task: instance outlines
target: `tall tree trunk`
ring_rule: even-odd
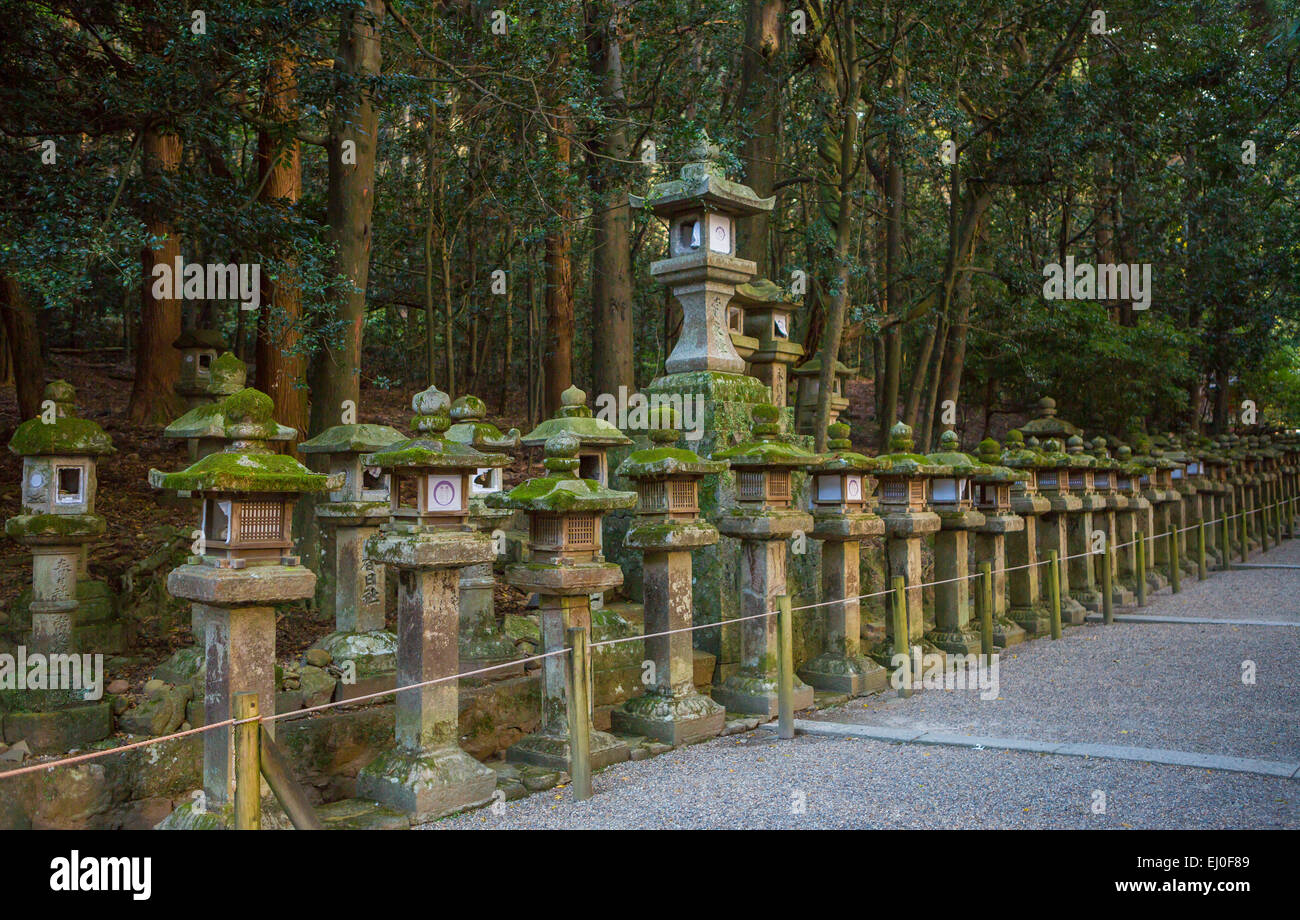
[[[45,383],[45,367],[40,345],[39,325],[20,285],[12,276],[0,272],[0,320],[3,324],[4,337],[10,358],[20,419],[24,420],[38,416]]]
[[[775,180],[780,112],[780,85],[775,66],[780,51],[784,20],[784,0],[747,0],[745,8],[746,31],[741,63],[740,108],[743,121],[750,133],[745,137],[741,153],[746,183],[761,197],[772,196]],[[771,213],[764,211],[740,221],[738,255],[756,263],[758,277],[770,277],[773,271],[770,240]]]
[[[620,30],[621,0],[586,3],[588,63],[598,82],[602,112],[609,121],[592,143],[588,163],[588,183],[593,194],[591,281],[594,336],[592,344],[592,379],[595,392],[616,394],[620,385],[635,389],[633,299],[630,231],[631,211],[626,184],[631,154],[627,128],[627,108],[623,85]]]
[[[285,260],[277,281],[262,273],[262,306],[259,316],[256,349],[256,386],[271,397],[277,421],[295,429],[302,438],[308,429],[308,392],[304,386],[307,358],[300,350],[302,308],[301,289],[296,279],[296,263]],[[260,199],[266,202],[282,202],[293,207],[301,197],[302,183],[300,144],[291,131],[296,119],[297,84],[292,56],[288,54],[270,61],[262,109],[266,121],[288,125],[290,129],[278,137],[265,130],[259,132],[257,160],[261,185]]]
[[[573,208],[565,182],[571,163],[570,137],[572,128],[571,115],[566,106],[559,104],[551,115],[550,142],[561,188],[545,239],[545,285],[546,332],[543,411],[547,418],[553,416],[561,404],[561,394],[573,383],[573,355],[574,313],[572,267],[572,248],[570,230]],[[569,55],[567,51],[557,53],[555,72],[563,75],[569,67]]]
[[[344,328],[339,339],[318,351],[311,367],[311,408],[309,433],[314,435],[338,422],[345,399],[359,404],[361,352],[371,248],[377,132],[377,115],[371,98],[371,83],[382,73],[381,36],[386,0],[364,0],[364,4],[345,13],[341,23],[336,85],[347,97],[332,115],[327,146],[328,171],[327,210],[329,236],[335,248],[332,270],[351,283],[340,295],[337,316]]]
[[[162,209],[154,206],[144,218],[149,235],[163,240],[159,249],[144,247],[141,254],[142,272],[140,320],[137,341],[135,376],[126,414],[132,421],[145,424],[165,424],[181,413],[183,402],[173,389],[180,372],[179,352],[171,346],[181,331],[180,298],[155,296],[154,266],[163,264],[172,275],[181,246]],[[155,187],[164,183],[163,174],[176,173],[180,165],[182,146],[180,136],[168,127],[159,125],[146,128],[142,143],[142,178],[145,185]],[[177,294],[184,278],[172,277],[172,289],[162,293]]]

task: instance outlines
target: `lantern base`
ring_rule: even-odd
[[[355,677],[359,680],[394,674],[396,670],[397,636],[385,629],[360,632],[350,632],[338,631],[331,633],[314,643],[312,647],[322,649],[329,653],[334,665],[342,667],[350,660],[355,668]]]
[[[862,655],[851,656],[827,652],[803,665],[798,672],[799,677],[816,690],[850,694],[854,696],[886,689],[889,676],[883,666]]]
[[[721,685],[713,688],[711,696],[729,711],[773,717],[778,713],[777,675],[760,673],[751,668],[743,668],[725,679]],[[796,676],[793,689],[793,709],[797,711],[811,707],[814,701],[814,689]]]
[[[482,764],[453,744],[429,751],[414,753],[393,750],[382,753],[359,772],[356,781],[357,797],[371,799],[409,815],[413,823],[425,822],[491,801],[496,785],[496,772]]]
[[[1004,616],[995,620],[993,626],[993,640],[996,647],[1006,648],[1020,644],[1027,640],[1027,631],[1008,616]]]
[[[1051,613],[1049,603],[1044,600],[1030,606],[1012,606],[1009,613],[1011,620],[1023,629],[1024,633],[1030,638],[1040,637],[1049,634],[1051,630]]]
[[[926,639],[941,651],[954,654],[978,654],[981,650],[981,638],[978,632],[968,628],[964,629],[943,630],[937,629],[929,631],[926,635]]]
[[[619,732],[642,735],[676,746],[699,742],[719,735],[725,726],[726,716],[724,708],[713,700],[697,693],[677,697],[649,694],[631,699],[611,711],[612,727]]]
[[[506,760],[513,763],[525,763],[553,770],[571,771],[570,739],[566,728],[555,732],[540,731],[529,735],[507,749]],[[592,770],[598,770],[610,765],[628,760],[631,753],[626,743],[605,732],[592,730],[590,734],[590,766]]]

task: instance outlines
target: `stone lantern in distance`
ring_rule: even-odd
[[[230,361],[220,362],[220,356],[227,355],[243,369],[243,364],[232,354],[228,353],[221,335],[214,330],[198,329],[184,332],[172,343],[172,347],[181,352],[180,374],[173,391],[185,399],[187,410],[238,391],[244,387],[244,379],[240,379],[232,390],[231,372],[234,368]]]
[[[797,379],[796,430],[801,433],[809,434],[813,433],[820,381],[821,365],[821,356],[815,356],[798,367],[794,372]],[[831,400],[829,422],[836,421],[840,413],[849,406],[849,400],[844,394],[845,383],[854,370],[837,360],[832,380],[833,392]]]
[[[800,677],[816,689],[857,695],[885,688],[889,678],[883,667],[862,654],[860,603],[860,542],[863,537],[883,535],[885,528],[883,520],[870,510],[870,493],[875,486],[869,475],[880,465],[876,461],[851,450],[849,425],[837,422],[828,427],[830,452],[821,463],[808,468],[812,483],[811,497],[814,525],[810,535],[822,541],[822,595],[825,601],[839,601],[826,605],[826,650],[799,669]]]
[[[335,631],[313,644],[329,652],[334,663],[353,662],[360,694],[368,691],[364,682],[395,669],[396,636],[386,630],[386,571],[365,554],[365,543],[390,517],[389,475],[380,469],[362,464],[362,456],[388,447],[405,439],[401,433],[386,425],[348,424],[334,426],[298,446],[300,453],[320,456],[331,475],[341,480],[340,488],[330,491],[327,501],[315,504],[315,514],[322,533],[318,596],[322,612],[335,621]]]
[[[1014,429],[1007,434],[1006,445],[1000,460],[1002,465],[1023,474],[1026,478],[1012,486],[1011,509],[1023,520],[1023,531],[1009,533],[1007,539],[1009,610],[1010,618],[1031,636],[1041,636],[1050,630],[1050,612],[1043,598],[1042,576],[1038,545],[1039,518],[1051,509],[1051,501],[1038,492],[1038,477],[1041,455],[1027,447],[1022,432]]]
[[[487,499],[488,506],[525,512],[529,519],[529,562],[508,565],[505,578],[521,591],[538,593],[544,652],[555,652],[567,646],[567,628],[581,628],[591,633],[590,594],[622,585],[622,569],[603,557],[601,518],[608,511],[635,507],[636,493],[611,490],[594,480],[579,477],[579,440],[574,434],[562,430],[545,442],[547,476],[529,480],[506,492],[491,494]],[[571,760],[565,689],[566,677],[563,656],[553,655],[543,662],[542,726],[507,750],[507,759],[558,769],[570,769]],[[593,770],[628,758],[627,745],[605,732],[591,732],[590,760]]]
[[[741,621],[741,667],[712,689],[712,696],[730,711],[775,715],[777,711],[777,625],[775,615],[760,616],[775,610],[777,596],[786,593],[788,550],[785,541],[798,532],[811,531],[814,519],[806,511],[790,507],[794,495],[791,474],[820,462],[820,458],[783,439],[780,434],[780,410],[769,404],[755,406],[751,412],[754,423],[752,440],[715,453],[712,459],[729,461],[736,478],[736,507],[718,516],[718,531],[743,542],[741,565],[741,617],[755,617]],[[814,689],[796,678],[793,697],[795,710],[812,706]]]
[[[785,408],[788,398],[788,369],[804,355],[803,345],[792,340],[795,313],[801,305],[785,300],[780,288],[769,279],[756,279],[736,287],[733,303],[739,303],[744,309],[745,334],[757,342],[756,350],[746,358],[749,372],[769,387],[771,403],[779,408]]]
[[[53,404],[53,417],[46,412],[19,425],[8,444],[10,452],[23,457],[20,514],[5,521],[5,534],[30,549],[33,555],[33,591],[30,605],[32,650],[47,653],[62,653],[93,649],[110,653],[121,650],[121,625],[111,621],[112,604],[103,605],[111,615],[91,621],[80,607],[78,583],[85,579],[84,552],[88,543],[105,532],[105,518],[95,513],[97,458],[114,452],[111,438],[93,421],[76,417],[74,387],[61,379],[45,386],[42,406]]]
[[[941,529],[935,536],[934,555],[934,570],[937,583],[934,588],[935,629],[927,636],[939,650],[959,654],[974,654],[980,650],[980,636],[972,626],[969,569],[969,532],[985,525],[984,515],[975,509],[972,494],[972,478],[992,473],[989,468],[977,463],[968,455],[959,450],[959,439],[955,431],[948,429],[941,434],[939,451],[926,457],[931,464],[948,468],[949,473],[931,479],[931,509],[940,517]]]
[[[1031,471],[1013,468],[1002,464],[1002,448],[995,439],[987,437],[978,444],[977,458],[987,471],[972,476],[975,507],[984,517],[984,522],[975,528],[974,559],[991,562],[993,585],[993,632],[994,643],[1005,648],[1024,641],[1026,631],[1010,617],[1008,604],[1007,563],[1008,534],[1024,532],[1026,526],[1025,519],[1015,512],[1012,496],[1013,487],[1027,481],[1032,475]]]
[[[722,732],[726,711],[717,702],[696,692],[693,680],[693,645],[691,632],[675,632],[670,635],[654,635],[692,626],[692,549],[717,543],[719,530],[699,517],[698,480],[727,470],[726,461],[702,460],[693,451],[675,446],[679,436],[671,409],[662,408],[653,422],[650,449],[634,452],[620,465],[616,473],[634,483],[638,498],[636,517],[624,540],[625,547],[643,552],[644,640],[647,659],[654,663],[654,680],[647,685],[645,694],[626,701],[611,713],[613,726],[620,731],[643,735],[674,745],[705,740]]]

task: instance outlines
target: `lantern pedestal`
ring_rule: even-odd
[[[1051,503],[1051,511],[1042,517],[1038,533],[1040,559],[1046,559],[1052,549],[1058,553],[1058,560],[1064,560],[1069,554],[1069,521],[1072,513],[1082,509],[1082,500],[1076,496],[1053,495],[1049,499]],[[1086,610],[1075,598],[1070,590],[1070,567],[1068,563],[1061,563],[1059,580],[1062,624],[1077,625],[1084,622]]]
[[[934,603],[936,626],[925,637],[939,650],[956,654],[974,654],[980,652],[980,635],[972,626],[971,617],[969,566],[969,531],[984,523],[984,515],[975,511],[940,512],[941,530],[935,534],[934,555]]]
[[[1085,611],[1099,612],[1103,602],[1098,589],[1091,544],[1092,534],[1097,520],[1094,512],[1104,509],[1105,500],[1095,495],[1079,496],[1083,504],[1081,510],[1067,517],[1067,542],[1068,554],[1072,557],[1068,561],[1069,596]],[[1084,621],[1076,612],[1069,620],[1076,625]],[[1064,586],[1061,592],[1066,593]],[[1065,613],[1063,604],[1063,619]]]
[[[688,629],[692,624],[692,549],[717,543],[718,531],[710,525],[695,521],[650,521],[632,526],[623,545],[643,552],[644,635],[653,637],[644,640],[646,658],[655,664],[654,679],[644,695],[628,700],[611,712],[612,727],[621,732],[644,735],[675,746],[705,740],[720,734],[725,724],[725,710],[720,704],[696,691],[693,678],[693,655],[692,632],[679,632],[658,636],[653,634]]]
[[[458,664],[459,582],[461,567],[490,561],[493,557],[492,543],[487,535],[454,530],[421,530],[419,525],[388,524],[366,543],[366,554],[376,562],[398,570],[398,645],[397,649],[396,748],[380,755],[357,774],[357,793],[409,814],[414,822],[422,822],[487,802],[495,789],[495,773],[459,749],[458,682],[455,678]],[[444,677],[454,678],[409,690],[399,689]]]
[[[396,668],[397,637],[385,629],[386,599],[386,580],[384,567],[366,556],[365,541],[379,533],[379,524],[388,518],[388,502],[320,503],[315,512],[322,531],[322,548],[325,558],[320,577],[327,582],[318,593],[323,613],[334,618],[336,629],[312,646],[329,652],[335,664],[353,663],[358,682],[392,675]]]
[[[463,568],[460,576],[459,625],[458,647],[461,673],[514,662],[522,656],[512,641],[497,628],[494,601],[495,576],[492,563],[481,563]],[[481,499],[471,499],[470,526],[489,537],[494,529],[506,527],[515,512],[488,508]],[[524,664],[518,663],[507,667],[499,667],[483,675],[484,679],[495,680],[524,674]]]
[[[276,689],[275,670],[276,650],[274,605],[312,597],[317,577],[307,568],[295,565],[255,565],[240,569],[191,562],[170,572],[166,586],[173,596],[193,602],[195,619],[204,626],[205,697],[204,702],[205,723],[210,724],[231,718],[234,695],[249,692],[258,694],[260,714],[274,714]],[[229,729],[204,733],[203,764],[204,791],[209,805],[220,806],[233,801],[234,783],[233,746]],[[275,722],[265,726],[273,738]]]
[[[740,623],[741,647],[740,669],[712,689],[712,697],[730,711],[774,717],[778,710],[777,616],[759,616],[776,610],[776,598],[787,591],[787,547],[784,542],[798,530],[807,531],[812,527],[812,516],[802,511],[784,510],[749,512],[739,510],[719,518],[718,527],[721,533],[741,539],[741,617],[757,617]],[[792,706],[796,711],[813,705],[814,689],[795,677]]]
[[[827,627],[825,651],[799,668],[799,676],[815,689],[857,695],[884,689],[888,683],[888,675],[883,667],[863,654],[861,644],[860,574],[861,568],[860,538],[883,535],[885,523],[874,514],[857,514],[814,514],[815,525],[811,535],[822,541],[822,595],[824,599],[845,599],[824,607]]]
[[[923,535],[940,532],[941,523],[938,513],[926,512],[899,512],[882,514],[887,533],[886,550],[889,562],[888,571],[892,583],[892,578],[902,576],[905,582],[906,619],[908,628],[907,646],[921,645],[925,634],[922,541]],[[885,621],[886,635],[884,643],[873,650],[871,657],[887,667],[892,667],[895,642],[893,610],[895,599],[891,593]]]
[[[1009,534],[1024,532],[1026,525],[1025,520],[1016,514],[987,514],[983,525],[977,529],[975,540],[975,556],[978,561],[990,561],[993,574],[993,637],[995,645],[1005,648],[1022,643],[1026,638],[1026,630],[1010,616],[1008,561],[1007,547]]]
[[[533,591],[539,594],[539,614],[543,652],[555,652],[567,647],[567,629],[579,627],[591,634],[590,593],[621,585],[621,572],[615,563],[581,562],[571,565],[515,564],[507,568],[507,579],[521,591]],[[542,726],[507,750],[507,760],[567,771],[572,770],[566,688],[566,655],[552,655],[543,661]],[[591,769],[595,770],[628,759],[630,755],[627,745],[608,733],[592,730],[590,734]]]
[[[1038,551],[1038,515],[1049,508],[1048,500],[1036,495],[1032,500],[1016,500],[1016,510],[1020,512],[1024,523],[1024,531],[1007,537],[1009,605],[1009,617],[1031,637],[1046,635],[1050,630],[1050,612],[1048,602],[1044,599],[1042,587],[1044,576]]]

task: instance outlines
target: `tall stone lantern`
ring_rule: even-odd
[[[927,456],[914,453],[911,427],[900,421],[890,429],[889,453],[876,458],[879,465],[875,475],[879,485],[879,513],[885,523],[890,577],[902,576],[905,580],[906,617],[909,647],[921,644],[925,631],[923,597],[922,541],[925,535],[941,531],[941,518],[930,507],[932,483],[935,478],[950,478],[955,475],[951,467],[933,463]],[[886,642],[872,651],[872,658],[883,664],[891,663],[894,650],[894,618],[886,617]],[[895,600],[891,593],[891,608]]]
[[[978,444],[977,459],[986,471],[972,475],[975,509],[983,515],[983,523],[975,527],[974,560],[991,562],[993,608],[992,615],[995,644],[1005,648],[1025,641],[1025,630],[1010,617],[1007,569],[1007,543],[1009,534],[1022,533],[1026,527],[1025,519],[1016,513],[1013,503],[1013,488],[1028,481],[1032,475],[1031,471],[1012,468],[1002,464],[1002,448],[994,438],[987,437]]]
[[[981,648],[980,636],[971,621],[969,553],[969,533],[985,524],[984,514],[975,509],[972,478],[991,474],[992,470],[960,451],[959,436],[951,429],[946,429],[940,437],[940,450],[926,457],[931,465],[949,468],[951,473],[931,479],[930,507],[940,518],[941,528],[934,537],[935,609],[935,627],[926,637],[941,651],[959,654],[976,654]]]
[[[312,598],[317,577],[292,554],[293,505],[301,494],[324,492],[341,486],[340,478],[314,473],[286,454],[274,453],[268,442],[277,431],[270,396],[248,388],[223,401],[226,447],[173,474],[150,469],[149,480],[152,488],[188,492],[201,502],[202,553],[171,572],[166,585],[173,596],[193,602],[195,627],[201,628],[205,652],[205,720],[208,725],[231,717],[233,696],[244,691],[258,694],[262,715],[275,711],[275,605]],[[234,788],[233,747],[228,730],[204,733],[204,786],[209,806],[230,804]],[[274,722],[266,729],[274,735]]]
[[[1040,463],[1037,473],[1039,491],[1049,500],[1049,512],[1043,516],[1039,530],[1039,555],[1044,558],[1055,549],[1061,562],[1059,569],[1059,582],[1062,620],[1066,623],[1081,624],[1086,616],[1086,609],[1074,596],[1071,589],[1072,570],[1066,559],[1070,552],[1069,528],[1071,515],[1081,512],[1084,506],[1082,497],[1073,493],[1070,472],[1077,467],[1068,454],[1062,452],[1060,442],[1053,437],[1043,441],[1040,452]]]
[[[1150,539],[1152,515],[1150,503],[1141,491],[1141,479],[1151,471],[1133,458],[1132,447],[1120,444],[1115,453],[1117,466],[1113,474],[1117,493],[1126,504],[1118,510],[1116,528],[1117,585],[1131,594],[1137,591],[1137,533],[1142,532]]]
[[[1129,508],[1130,497],[1121,491],[1119,481],[1122,465],[1120,461],[1110,456],[1106,438],[1098,436],[1089,444],[1094,462],[1092,473],[1095,492],[1104,502],[1104,508],[1094,516],[1094,522],[1101,521],[1104,525],[1097,528],[1104,532],[1107,546],[1114,549],[1108,557],[1111,569],[1112,603],[1116,606],[1131,606],[1135,600],[1120,578],[1120,516]],[[1104,590],[1104,571],[1103,566],[1107,565],[1107,555],[1099,554],[1094,557],[1099,590]]]
[[[771,404],[783,409],[787,404],[789,383],[788,376],[789,368],[805,355],[803,346],[793,340],[794,316],[801,305],[786,300],[780,287],[768,279],[757,279],[737,286],[733,300],[744,309],[745,334],[757,340],[757,348],[747,359],[749,373],[763,382],[771,390]]]
[[[727,180],[718,160],[720,149],[703,138],[691,153],[692,161],[681,169],[679,178],[656,186],[648,200],[654,214],[668,224],[669,258],[653,263],[650,271],[657,282],[669,286],[683,310],[682,332],[665,365],[668,375],[706,370],[742,375],[746,363],[733,346],[726,312],[737,285],[749,280],[758,269],[754,262],[736,256],[736,219],[772,210],[774,198],[759,198],[749,187]]]
[[[797,380],[796,401],[796,430],[801,433],[813,434],[815,426],[815,417],[820,384],[821,356],[815,356],[792,371]],[[833,392],[830,404],[829,422],[835,422],[841,412],[848,408],[849,401],[845,393],[846,382],[855,370],[836,360],[832,381]]]
[[[814,525],[810,535],[822,542],[822,592],[826,622],[826,648],[822,654],[804,664],[798,675],[816,689],[856,695],[885,688],[888,678],[885,669],[862,653],[860,599],[860,541],[865,537],[883,535],[885,528],[883,520],[871,510],[872,474],[880,466],[875,460],[851,451],[850,428],[843,422],[828,426],[830,452],[821,463],[807,468],[812,480],[811,496]]]
[[[1166,459],[1175,465],[1170,469],[1172,489],[1177,499],[1171,503],[1171,523],[1175,530],[1175,546],[1180,566],[1187,575],[1195,575],[1198,566],[1189,551],[1189,532],[1186,528],[1199,519],[1199,506],[1198,489],[1193,477],[1193,468],[1198,467],[1194,458],[1172,434],[1167,434],[1160,441]]]
[[[773,405],[758,405],[752,411],[752,440],[715,453],[712,459],[729,461],[737,482],[737,506],[717,516],[718,531],[741,541],[742,555],[740,573],[741,617],[756,617],[741,621],[741,667],[712,689],[713,697],[729,710],[771,716],[778,712],[777,625],[775,616],[759,616],[775,610],[777,597],[787,592],[788,538],[812,530],[813,516],[793,506],[792,473],[816,465],[821,459],[780,436],[780,411]],[[794,683],[794,709],[812,706],[814,690],[796,677]]]
[[[699,517],[699,483],[702,478],[723,472],[729,465],[724,461],[703,460],[690,450],[676,446],[678,437],[670,409],[662,409],[652,423],[650,448],[633,453],[621,463],[616,473],[634,483],[638,498],[636,518],[625,539],[624,546],[643,552],[644,642],[647,659],[654,664],[645,694],[632,698],[611,712],[612,724],[619,731],[648,736],[673,745],[702,741],[720,733],[725,723],[725,709],[715,701],[697,692],[693,680],[693,645],[691,632],[655,635],[692,627],[692,550],[718,542],[719,530]]]
[[[1175,526],[1172,505],[1181,499],[1173,486],[1172,473],[1175,464],[1164,457],[1162,449],[1150,446],[1150,442],[1143,440],[1139,446],[1149,448],[1149,453],[1137,458],[1142,465],[1148,468],[1148,473],[1139,480],[1142,493],[1152,507],[1151,536],[1152,552],[1147,556],[1152,562],[1149,574],[1155,574],[1158,585],[1152,588],[1156,590],[1166,584],[1165,572],[1169,563],[1168,549],[1169,543],[1162,535],[1171,532]]]
[[[95,512],[97,458],[114,452],[111,438],[94,421],[76,417],[75,388],[60,379],[44,387],[41,414],[18,425],[9,443],[9,450],[23,459],[20,515],[7,519],[4,532],[32,552],[32,599],[29,607],[32,650],[43,653],[116,652],[122,649],[121,625],[114,619],[111,595],[106,603],[94,603],[82,608],[81,597],[108,591],[106,586],[90,581],[84,566],[87,544],[105,532],[105,519]]]
[[[612,510],[633,508],[637,501],[637,493],[611,490],[594,480],[580,477],[579,439],[568,431],[559,431],[545,443],[547,476],[529,480],[508,491],[487,496],[488,506],[523,512],[529,517],[529,562],[507,566],[506,579],[517,588],[539,594],[543,653],[564,649],[569,627],[591,631],[591,595],[622,584],[623,575],[619,565],[605,560],[602,550],[601,516]],[[571,764],[569,729],[566,715],[565,664],[562,655],[552,655],[543,662],[542,726],[507,750],[509,760],[568,770]],[[593,770],[628,758],[627,745],[605,732],[593,731],[589,747]]]
[[[1092,537],[1099,521],[1103,521],[1107,500],[1097,492],[1095,485],[1095,458],[1086,452],[1083,436],[1075,435],[1066,440],[1065,451],[1070,463],[1068,472],[1070,492],[1081,500],[1081,508],[1069,518],[1067,525],[1069,560],[1069,595],[1087,610],[1098,612],[1103,608],[1092,551]]]
[[[335,621],[335,630],[313,645],[329,652],[335,663],[354,662],[359,694],[370,691],[369,682],[396,669],[397,637],[386,629],[386,569],[365,554],[365,543],[390,516],[390,476],[379,468],[363,464],[361,458],[405,439],[402,434],[389,426],[372,424],[344,424],[328,428],[319,435],[298,445],[299,452],[321,457],[325,469],[342,481],[340,487],[330,492],[327,501],[315,504],[315,515],[322,534],[318,597],[322,613]]]
[[[1010,618],[1032,638],[1049,633],[1051,613],[1043,596],[1041,560],[1038,551],[1040,518],[1051,510],[1051,500],[1039,493],[1038,481],[1042,459],[1039,453],[1028,448],[1021,432],[1014,429],[1007,434],[1006,446],[1001,456],[1001,464],[1022,474],[1026,477],[1012,486],[1011,509],[1023,520],[1023,528],[1020,532],[1010,531],[1007,536],[1009,607]],[[1005,637],[1011,641],[1011,632]]]
[[[459,642],[461,670],[466,671],[503,664],[521,656],[513,643],[497,626],[493,593],[495,582],[493,563],[483,563],[465,567],[461,572],[460,591],[460,625]],[[520,431],[514,428],[505,433],[486,420],[487,406],[480,398],[466,394],[457,399],[451,404],[450,415],[453,422],[446,435],[449,440],[468,445],[482,452],[516,453],[521,445]],[[488,534],[507,525],[514,513],[506,509],[491,508],[486,503],[487,496],[503,490],[503,476],[501,467],[486,467],[477,471],[470,484],[470,510],[468,522],[475,529]],[[523,664],[513,668],[497,668],[491,673],[495,678],[523,674]]]
[[[495,773],[459,749],[458,648],[460,571],[466,566],[490,563],[495,554],[491,537],[467,525],[471,481],[481,469],[506,466],[509,458],[502,454],[485,454],[444,437],[450,425],[448,396],[432,386],[413,397],[412,437],[361,457],[361,465],[378,469],[390,477],[390,519],[366,541],[365,552],[372,561],[395,569],[398,577],[396,747],[381,754],[360,771],[357,778],[358,793],[410,814],[415,821],[424,821],[487,801],[495,789]],[[400,688],[449,677],[454,678],[404,691]]]

